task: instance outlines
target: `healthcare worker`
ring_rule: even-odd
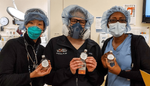
[[[99,45],[95,42],[93,40],[89,39],[90,33],[90,29],[92,22],[93,24],[93,19],[94,17],[85,9],[77,5],[70,5],[63,10],[62,15],[62,20],[64,25],[63,28],[63,33],[64,35],[53,38],[50,40],[46,47],[45,52],[46,57],[50,59],[52,67],[53,68],[49,76],[49,78],[47,78],[48,82],[54,86],[100,86],[100,84],[102,84],[104,78],[103,74],[101,74],[104,68],[103,67],[100,59],[101,55],[101,51]],[[79,74],[79,67],[80,69],[85,62],[86,64],[87,65],[83,67],[87,69],[84,71],[82,71],[87,73],[83,74]],[[88,56],[86,60],[85,60],[80,56],[82,52],[87,51]],[[97,65],[100,69],[100,70],[97,69]],[[85,61],[81,61],[81,59],[83,60]]]
[[[126,33],[131,30],[131,28],[129,24],[130,22],[130,14],[127,10],[120,6],[115,6],[104,12],[101,22],[102,23],[101,27],[106,33],[110,33],[112,36],[112,37],[107,39],[104,43],[103,47],[102,48],[102,53],[103,55],[101,59],[104,67],[107,69],[106,74],[108,74],[106,84],[106,86],[145,86],[140,71],[140,69],[149,73],[150,73],[150,63],[149,65],[150,59],[150,49],[145,40],[143,36],[138,35],[134,35],[130,33]],[[115,58],[114,61],[114,63],[109,63],[107,57],[111,50]]]
[[[43,55],[44,47],[40,45],[41,39],[40,40],[40,36],[45,30],[49,23],[47,16],[45,15],[43,11],[37,8],[33,8],[26,11],[24,18],[24,27],[26,28],[26,32],[23,37],[21,37],[13,39],[8,40],[8,41],[3,48],[0,54],[0,86],[43,86],[43,80],[42,78],[38,78],[36,77],[41,77],[46,75],[50,73],[51,69],[50,61],[49,63],[50,67],[46,70],[42,70],[43,67],[42,66],[40,63],[42,57],[40,56]]]

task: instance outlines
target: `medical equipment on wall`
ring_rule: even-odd
[[[13,2],[13,4],[15,8],[11,7],[7,7],[7,10],[8,14],[14,18],[13,23],[13,24],[17,24],[18,25],[22,23],[23,23],[24,17],[25,14],[17,9],[16,5],[15,4],[14,0],[12,0]]]
[[[23,34],[21,30],[18,28],[22,28],[22,26],[24,22],[24,16],[25,14],[17,9],[17,7],[14,0],[12,0],[13,2],[13,4],[15,8],[11,7],[7,7],[7,11],[9,15],[13,17],[13,22],[11,22],[15,25],[19,25],[19,26],[16,31],[18,34],[22,35]]]
[[[9,21],[10,20],[6,17],[1,17],[0,20],[0,24],[3,26],[0,27],[0,31],[4,31],[4,26],[8,25]]]

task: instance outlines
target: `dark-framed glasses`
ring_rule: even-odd
[[[126,23],[127,22],[126,19],[118,19],[120,20],[114,19],[109,19],[108,22],[111,23],[117,23],[115,22]]]
[[[72,18],[70,20],[71,25],[72,24],[74,24],[78,22],[79,23],[82,25],[85,25],[86,24],[86,20],[80,20]]]

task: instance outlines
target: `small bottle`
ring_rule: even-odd
[[[46,59],[45,55],[42,55],[42,58],[41,63],[43,67],[42,71],[43,70],[44,70],[48,69],[49,65],[48,59]]]
[[[84,53],[83,51],[80,55],[81,60],[83,63],[82,67],[78,69],[78,74],[82,74],[85,75],[86,73],[86,64],[85,60],[86,60],[88,56],[87,53],[87,49],[84,49]]]
[[[112,52],[113,51],[108,51],[110,52],[107,56],[108,62],[110,63],[114,63],[114,58],[115,58]]]

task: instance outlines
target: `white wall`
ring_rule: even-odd
[[[51,0],[51,4],[50,4],[51,9],[51,13],[52,15],[50,16],[51,24],[51,37],[54,37],[58,35],[56,33],[62,34],[62,22],[61,17],[62,9],[69,5],[76,4],[81,6],[88,10],[93,16],[94,14],[94,17],[101,16],[102,16],[103,12],[109,9],[113,6],[117,5],[120,6],[124,6],[126,4],[135,4],[136,6],[136,25],[134,26],[132,24],[132,27],[146,27],[150,27],[150,24],[141,23],[142,19],[142,10],[143,0]],[[91,30],[92,28],[91,33],[91,39],[96,40],[94,41],[99,42],[99,33],[96,33],[95,26],[95,20],[94,23],[92,25]]]

